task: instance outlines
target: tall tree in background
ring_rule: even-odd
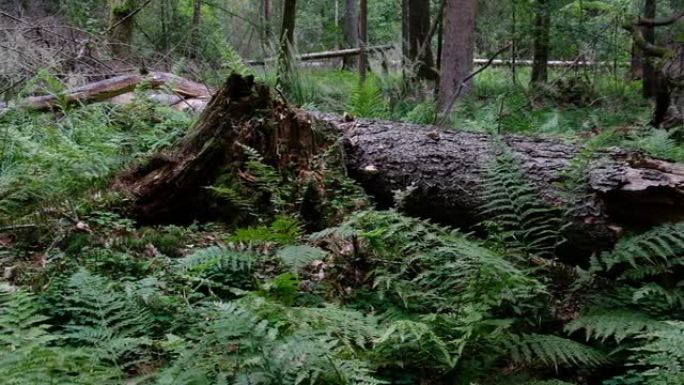
[[[532,83],[546,83],[548,79],[548,64],[550,45],[550,38],[551,16],[549,5],[549,0],[536,0],[534,29],[533,32],[534,39],[533,46],[533,62],[531,80]]]
[[[271,41],[272,35],[271,25],[272,13],[272,0],[263,0],[262,4],[263,18],[262,23],[263,21],[263,35],[264,45]]]
[[[282,25],[280,35],[280,41],[279,70],[278,68],[279,79],[289,71],[292,54],[290,50],[294,44],[294,33],[296,17],[296,0],[284,0],[283,5],[284,6],[283,10]]]
[[[359,29],[358,20],[359,18],[357,4],[357,0],[345,0],[345,8],[343,28],[345,48],[353,48],[358,47],[359,33]],[[355,61],[353,57],[343,57],[343,66],[345,69],[349,69],[353,68]]]
[[[443,112],[450,108],[454,100],[467,94],[472,88],[472,84],[462,84],[473,69],[474,32],[477,4],[477,0],[447,0],[444,13],[444,39],[442,52],[438,99],[438,105]]]
[[[193,0],[193,9],[191,27],[190,49],[190,53],[191,57],[197,57],[201,50],[202,42],[201,30],[201,26],[202,6],[203,0]]]
[[[134,27],[134,13],[138,4],[136,0],[109,0],[109,39],[113,53],[117,56],[122,57],[128,56],[133,37]]]
[[[658,82],[656,70],[653,63],[653,58],[645,56],[642,61],[642,72],[643,86],[642,90],[644,98],[650,98],[656,96],[657,92],[657,82]],[[645,0],[644,7],[644,18],[649,19],[654,19],[656,15],[656,0]],[[653,26],[648,25],[643,27],[643,36],[646,43],[655,44],[655,30]]]
[[[359,60],[358,64],[359,68],[359,75],[362,82],[366,80],[366,75],[369,63],[368,60],[367,44],[368,42],[368,15],[367,0],[360,0],[359,13],[359,43],[361,50],[358,61]]]
[[[403,20],[402,24],[403,32],[403,52],[408,64],[412,65],[415,75],[419,79],[436,79],[437,75],[434,68],[434,61],[430,39],[430,0],[404,0],[403,5]]]

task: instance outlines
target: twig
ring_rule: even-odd
[[[457,91],[452,97],[448,106],[441,114],[442,115],[439,121],[440,125],[444,123],[444,119],[448,116],[456,101],[458,99],[466,85],[466,83],[479,74],[488,68],[498,56],[512,47],[512,43],[508,43],[508,44],[500,49],[494,53],[484,65],[464,78],[460,83],[459,87]]]

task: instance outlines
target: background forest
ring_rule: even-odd
[[[684,377],[684,1],[671,0],[0,0],[0,380],[0,384],[218,384],[277,384],[682,385]],[[417,184],[382,195],[369,188],[365,176],[380,173],[373,164],[353,169],[348,142],[327,137],[309,164],[293,168],[298,153],[275,156],[250,142],[235,140],[232,162],[208,162],[213,178],[196,190],[202,211],[188,203],[181,216],[139,215],[135,200],[120,187],[143,186],[138,176],[168,161],[171,165],[211,122],[262,134],[288,123],[297,128],[305,111],[312,120],[384,125],[402,132],[424,132],[428,145],[472,137],[492,144],[492,157],[472,174],[480,179],[458,191],[478,202],[469,224],[456,226],[436,210],[416,210]],[[616,195],[592,191],[596,169],[621,156],[672,178],[654,189],[666,198],[651,205],[631,206]],[[558,148],[573,148],[551,186],[552,199],[514,143],[552,143],[551,159]],[[595,224],[587,211],[606,206],[610,241],[604,244],[575,237]],[[77,92],[104,79],[134,79],[126,91]],[[239,120],[238,97],[220,98],[238,84],[249,84],[247,121]],[[422,179],[417,165],[403,179]],[[192,95],[198,86],[219,96]],[[207,150],[219,139],[207,136],[202,143]],[[399,158],[420,159],[421,154],[400,154]],[[175,195],[172,183],[160,195]],[[155,73],[170,79],[157,85]],[[193,91],[177,91],[189,83]]]

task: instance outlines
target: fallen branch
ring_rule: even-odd
[[[172,93],[187,98],[209,98],[216,91],[210,87],[166,72],[152,72],[145,75],[136,74],[132,75],[122,75],[67,90],[63,93],[53,95],[33,96],[22,99],[8,107],[19,107],[37,110],[48,110],[61,103],[71,104],[76,103],[89,103],[103,101],[134,91],[139,85],[146,84],[152,89],[158,89],[166,87]]]

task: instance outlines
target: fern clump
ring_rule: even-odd
[[[113,384],[122,377],[122,372],[100,360],[99,352],[85,347],[78,348],[63,346],[64,336],[52,333],[47,322],[48,318],[42,315],[36,300],[33,296],[23,291],[9,294],[2,294],[0,298],[0,373],[4,384],[12,385],[29,384],[38,385],[48,383],[71,384],[90,384],[94,383]]]
[[[495,162],[488,168],[488,176],[484,186],[484,192],[481,198],[484,203],[481,208],[481,216],[492,218],[482,224],[489,230],[491,237],[504,245],[507,250],[514,250],[526,255],[553,256],[556,247],[562,240],[561,230],[564,223],[562,213],[557,209],[545,204],[539,192],[530,182],[526,180],[518,162],[508,149],[503,149],[502,153],[496,157]]]

